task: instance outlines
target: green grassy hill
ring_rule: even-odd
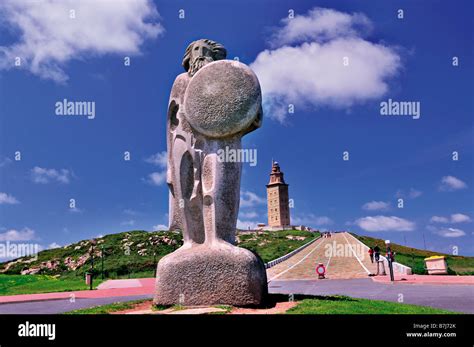
[[[182,245],[182,237],[180,233],[165,231],[150,232],[144,231],[129,231],[97,238],[93,246],[91,240],[84,240],[64,247],[40,251],[36,260],[26,257],[0,264],[0,273],[6,274],[34,274],[55,276],[59,275],[63,279],[84,278],[85,273],[90,270],[94,258],[94,277],[101,277],[102,260],[101,256],[103,249],[104,278],[145,277],[153,276],[156,265],[160,258],[174,251]],[[318,233],[290,230],[292,231],[237,232],[237,239],[238,245],[258,253],[265,262],[272,260],[288,253],[319,235]]]
[[[446,257],[447,262],[450,274],[465,275],[474,275],[474,257],[457,256],[436,252],[408,247],[392,243],[392,249],[396,254],[395,261],[404,265],[411,267],[414,274],[426,274],[424,258],[436,255],[441,255]],[[378,245],[384,254],[386,248],[384,240],[366,236],[361,236],[351,233],[355,237],[368,246],[375,247],[373,246]]]
[[[94,254],[94,270],[95,278],[94,285],[98,285],[102,277],[102,251],[103,249],[104,279],[115,278],[127,278],[152,277],[157,263],[161,257],[174,251],[182,245],[182,238],[180,233],[165,231],[150,232],[144,231],[129,231],[97,238],[94,247],[91,240],[85,240],[63,247],[41,251],[36,259],[26,257],[6,262],[0,264],[0,295],[80,289],[88,289],[84,283],[84,273],[91,270],[92,258],[90,254]],[[237,244],[259,254],[265,262],[275,259],[286,254],[317,237],[319,233],[292,230],[287,231],[237,232]],[[455,256],[417,249],[394,244],[393,249],[396,253],[396,261],[411,267],[415,274],[425,274],[424,258],[434,255],[445,255],[451,274],[468,275],[474,275],[474,257]],[[352,234],[368,246],[380,245],[381,249],[385,249],[384,240]]]
[[[104,257],[104,276],[111,278],[118,278],[132,274],[153,271],[155,264],[154,258],[158,259],[178,248],[183,243],[180,233],[166,232],[156,232],[150,233],[143,231],[132,231],[107,235],[101,238],[97,238],[94,247],[91,240],[84,240],[64,247],[46,250],[39,252],[36,260],[27,257],[0,264],[0,272],[7,274],[26,274],[59,275],[63,277],[84,277],[85,272],[90,270],[92,263],[92,254],[94,259],[94,273],[100,273],[102,261],[101,257],[103,249]]]

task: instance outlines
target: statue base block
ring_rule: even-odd
[[[157,270],[156,291],[153,304],[162,305],[173,305],[178,304],[187,306],[196,305],[217,305],[252,306],[262,304],[268,292],[266,272],[263,261],[253,253],[245,249],[234,246],[227,243],[218,243],[211,246],[204,244],[185,249],[180,249],[162,258],[158,264]]]

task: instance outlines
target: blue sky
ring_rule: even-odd
[[[46,247],[51,244],[63,245],[87,238],[129,230],[149,230],[167,224],[168,192],[163,176],[162,154],[166,149],[166,111],[169,92],[175,77],[182,72],[181,61],[186,46],[195,39],[210,38],[226,45],[229,60],[235,57],[254,68],[261,82],[265,103],[264,126],[243,139],[244,148],[257,149],[257,166],[243,165],[240,227],[266,221],[265,187],[273,158],[281,164],[293,201],[292,222],[330,230],[348,230],[418,247],[431,249],[451,253],[456,246],[460,254],[474,255],[473,232],[473,100],[474,74],[472,2],[468,1],[395,1],[319,1],[316,9],[313,1],[202,1],[199,5],[192,1],[136,2],[121,3],[99,2],[92,8],[89,1],[40,3],[40,10],[29,2],[5,1],[0,9],[0,241],[35,241]],[[55,103],[66,98],[71,101],[95,101],[96,118],[55,115]],[[388,100],[420,102],[421,117],[380,115],[380,103]],[[125,56],[131,57],[131,66],[123,66]],[[398,198],[404,198],[404,208],[397,208]],[[125,151],[130,151],[131,161],[123,160]],[[349,151],[349,161],[343,161],[343,151]],[[459,152],[459,161],[452,160],[453,151]],[[20,66],[13,66],[17,56],[22,58]],[[76,209],[69,208],[70,199],[75,199]],[[459,66],[453,66],[453,57],[459,57]],[[294,105],[294,113],[287,113],[289,104]],[[294,10],[295,18],[288,19],[289,10]],[[342,64],[344,56],[349,58],[348,67]],[[179,10],[184,8],[184,19],[179,19]],[[398,9],[403,9],[403,19],[398,18]],[[16,151],[21,152],[21,160],[15,160]]]

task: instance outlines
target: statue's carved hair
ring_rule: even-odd
[[[185,53],[183,58],[182,65],[187,72],[190,66],[191,53],[193,48],[195,44],[202,42],[208,44],[211,48],[214,60],[218,60],[225,59],[227,55],[227,52],[224,46],[221,44],[212,40],[206,39],[200,39],[190,43],[186,49]]]

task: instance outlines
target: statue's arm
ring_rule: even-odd
[[[261,127],[263,119],[263,109],[261,103],[257,114],[257,115],[255,119],[249,127],[243,134],[244,135],[249,133]]]
[[[167,153],[168,159],[167,178],[167,182],[169,186],[172,193],[173,193],[173,188],[172,184],[173,182],[172,161],[173,149],[172,151],[173,134],[174,130],[179,126],[179,120],[178,113],[181,106],[183,102],[184,94],[188,83],[187,72],[182,74],[178,75],[173,84],[171,91],[168,105],[167,120]]]

